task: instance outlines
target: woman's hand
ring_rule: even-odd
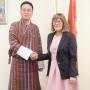
[[[31,52],[33,53],[30,55],[31,60],[37,60],[38,56],[39,55],[35,52]]]
[[[72,77],[70,77],[70,83],[73,84],[76,82],[76,78]]]

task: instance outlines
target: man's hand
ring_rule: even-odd
[[[73,84],[76,82],[76,78],[72,77],[70,77],[70,83]]]
[[[38,54],[36,52],[32,52],[32,54],[30,56],[31,60],[36,60],[38,58]]]

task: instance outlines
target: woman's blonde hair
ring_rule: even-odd
[[[63,32],[68,31],[68,24],[65,17],[62,13],[58,13],[54,15],[52,19],[52,25],[51,29],[53,33],[55,30],[53,26],[53,20],[57,19],[61,19],[63,23],[62,33]]]

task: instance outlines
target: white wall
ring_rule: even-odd
[[[90,16],[89,18],[90,14],[89,10],[90,8],[90,0],[77,0],[77,19],[78,17],[77,24],[77,35],[78,49],[78,53],[79,71],[79,78],[81,90],[90,90],[90,82],[89,84],[90,78],[90,45],[90,41],[89,37],[90,31],[90,24],[89,26]],[[8,53],[9,45],[8,38],[9,28],[11,23],[20,19],[20,4],[25,0],[7,0],[7,17],[8,21],[7,25],[0,25],[0,90],[8,90],[8,85],[10,70],[10,65],[8,63]],[[34,13],[32,18],[32,22],[38,25],[39,27],[42,39],[43,51],[46,52],[47,52],[47,48],[46,50],[47,44],[46,46],[47,40],[47,36],[50,31],[51,11],[51,7],[52,3],[50,2],[53,0],[27,0],[32,2],[34,6]],[[58,8],[58,12],[65,14],[66,18],[68,18],[69,0],[57,0],[59,1]],[[47,63],[45,60],[45,63],[46,67],[42,73],[40,73],[40,80],[42,88],[42,90],[45,90],[46,88],[46,84],[47,80],[46,75],[47,67]]]

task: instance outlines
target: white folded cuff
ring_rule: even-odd
[[[26,60],[28,60],[30,56],[33,51],[23,46],[21,46],[17,52],[17,56],[18,55],[25,59]]]
[[[38,69],[41,69],[45,68],[44,61],[38,61]]]

